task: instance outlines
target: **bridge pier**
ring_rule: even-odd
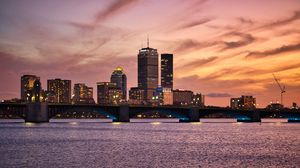
[[[251,122],[261,122],[261,112],[259,111],[253,111],[251,120],[253,121]]]
[[[34,103],[30,103],[26,104],[26,111],[25,118],[25,122],[31,122],[38,123],[45,122],[49,122],[48,109],[48,103],[42,102],[32,102]]]
[[[127,105],[121,105],[118,109],[118,115],[117,120],[112,121],[114,122],[130,122],[129,111],[129,106]]]
[[[200,122],[199,113],[199,108],[197,107],[191,107],[189,110],[189,122]]]

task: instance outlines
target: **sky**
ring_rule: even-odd
[[[249,1],[235,0],[143,0],[91,0],[87,1],[77,0],[21,0],[0,0],[0,99],[20,98],[20,77],[25,74],[34,74],[41,77],[42,86],[45,90],[47,79],[59,78],[72,80],[72,85],[76,83],[85,83],[89,86],[94,87],[94,95],[96,99],[96,82],[109,81],[112,72],[118,65],[123,67],[128,79],[128,87],[137,86],[137,58],[138,50],[142,47],[146,47],[148,34],[150,39],[150,47],[158,49],[159,54],[164,53],[174,53],[174,88],[192,90],[206,95],[206,105],[228,106],[231,97],[238,97],[242,95],[251,95],[257,98],[258,107],[264,107],[271,102],[280,101],[280,91],[274,80],[272,73],[278,78],[281,84],[285,86],[284,105],[289,107],[293,102],[300,103],[300,0],[253,0]]]

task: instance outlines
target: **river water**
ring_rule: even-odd
[[[118,167],[122,168],[127,167],[300,167],[300,124],[284,123],[163,123],[159,122],[143,123],[114,123],[82,122],[71,121],[73,122],[36,124],[28,123],[14,123],[0,122],[0,167],[41,167],[45,168],[50,167]]]

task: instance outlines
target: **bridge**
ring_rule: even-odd
[[[201,108],[193,106],[156,106],[134,105],[100,105],[96,104],[88,105],[59,104],[37,103],[29,103],[25,104],[19,103],[0,103],[0,117],[5,118],[5,116],[9,116],[13,115],[22,118],[27,122],[49,122],[49,119],[60,116],[82,116],[88,114],[101,116],[105,118],[110,118],[114,122],[129,122],[130,118],[134,118],[146,116],[153,116],[174,118],[178,118],[180,122],[199,122],[199,118],[235,118],[239,122],[260,122],[262,118],[288,118],[288,122],[300,122],[300,110],[292,110],[288,109],[278,110],[256,109],[248,110],[225,108]]]

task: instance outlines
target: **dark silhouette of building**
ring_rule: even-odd
[[[293,102],[292,105],[292,109],[298,109],[298,106],[296,102]]]
[[[121,88],[117,87],[117,85],[116,83],[108,82],[98,82],[97,85],[97,103],[100,104],[119,104],[123,102],[123,97]]]
[[[192,105],[200,107],[204,107],[205,105],[205,96],[200,93],[195,93],[197,94],[193,94],[192,101]]]
[[[112,83],[116,83],[118,88],[119,87],[122,91],[122,95],[123,95],[122,97],[125,102],[127,99],[127,79],[126,75],[123,71],[123,68],[121,67],[117,67],[113,72],[111,76],[111,81]]]
[[[91,87],[86,86],[84,83],[76,83],[78,84],[74,84],[73,94],[72,101],[73,104],[94,104],[95,102],[93,98],[93,88]]]
[[[54,91],[42,90],[41,96],[43,97],[43,102],[55,102],[56,96],[56,95]]]
[[[245,95],[242,96],[238,98],[231,98],[230,103],[230,107],[236,109],[252,109],[256,108],[256,98],[255,98],[252,96],[243,96]]]
[[[173,54],[161,54],[161,86],[164,88],[169,88],[173,89]]]
[[[53,99],[49,100],[49,102],[54,103],[71,103],[71,80],[63,80],[58,78],[56,79],[51,79],[47,81],[47,88],[48,92],[52,92],[55,95]]]
[[[183,106],[190,105],[192,104],[193,92],[189,90],[181,90],[177,89],[173,91],[173,104],[176,105]]]
[[[143,48],[139,50],[138,59],[138,86],[139,88],[144,90],[144,100],[148,102],[151,101],[153,94],[155,90],[158,86],[158,54],[157,49],[149,48],[149,39],[148,42],[147,48]]]
[[[266,109],[273,110],[280,110],[284,109],[284,106],[281,104],[277,102],[275,103],[271,102],[271,104],[269,104],[266,108]]]
[[[40,80],[35,80],[34,85],[32,89],[32,96],[33,94],[32,98],[32,102],[41,102],[41,90],[42,92],[41,88],[41,84]]]
[[[23,75],[21,78],[21,100],[26,102],[30,102],[32,98],[33,95],[32,90],[34,86],[34,82],[37,80],[41,80],[39,79],[41,78],[34,75]]]

